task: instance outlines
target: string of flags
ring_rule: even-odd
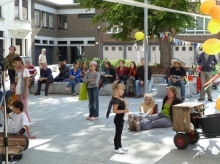
[[[160,33],[159,36],[162,40],[167,41],[173,42],[176,46],[182,46],[189,47],[193,45],[196,50],[200,49],[201,47],[202,49],[203,43],[198,43],[186,41],[174,38],[175,37],[168,36],[168,32],[164,32],[166,33]],[[157,35],[154,35],[153,38],[156,39],[157,37]],[[153,36],[149,37],[152,38],[152,37]]]

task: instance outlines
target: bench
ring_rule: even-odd
[[[185,84],[185,98],[189,97],[191,92],[191,94],[197,95],[195,94],[197,94],[196,87],[196,82],[189,82],[189,89],[187,84],[186,86]],[[162,84],[158,84],[157,87],[157,97],[165,97],[166,95],[166,90],[167,84],[160,83]],[[178,97],[181,97],[181,90],[179,86],[174,86],[177,88],[178,92]],[[188,92],[190,91],[190,93]]]
[[[113,83],[109,84],[106,84],[102,87],[105,91],[107,96],[108,95],[113,95],[112,87]],[[152,76],[151,81],[149,85],[149,91],[151,92],[152,89],[154,84],[154,79]],[[140,90],[142,96],[143,95],[146,93],[144,88],[144,84],[143,86],[140,86]]]
[[[48,93],[51,94],[71,94],[71,87],[70,89],[67,93],[65,90],[67,86],[68,82],[53,82],[55,83],[51,83],[49,86],[49,88]],[[35,83],[29,88],[29,92],[31,93],[35,93],[37,91],[38,83],[36,80]],[[82,83],[77,83],[75,86],[75,94],[79,94],[80,88]],[[45,84],[42,84],[41,91],[45,91]]]

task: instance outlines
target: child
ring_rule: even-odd
[[[110,111],[109,109],[111,109],[111,105],[113,105],[113,112],[116,113],[114,120],[116,131],[114,139],[114,143],[115,147],[114,152],[120,154],[124,154],[125,151],[127,151],[129,150],[124,147],[122,147],[121,141],[121,137],[123,129],[124,119],[124,113],[128,113],[129,111],[129,109],[125,108],[129,105],[128,104],[125,99],[121,98],[124,92],[125,86],[121,81],[117,81],[119,82],[114,83],[112,87],[114,94],[110,102],[106,117],[108,118]]]
[[[29,139],[36,138],[36,137],[31,135],[30,130],[29,123],[26,115],[23,111],[23,109],[24,107],[22,102],[20,101],[14,101],[12,105],[12,112],[8,114],[7,113],[7,118],[12,118],[8,120],[8,124],[7,125],[8,129],[8,133],[17,133],[25,126]],[[4,127],[3,125],[0,129],[0,132],[2,132],[4,131]],[[3,107],[1,109],[4,113],[4,107]],[[4,118],[0,118],[0,121],[4,120]]]
[[[18,101],[18,98],[16,94],[15,95],[16,89],[16,83],[14,82],[12,82],[10,88],[10,90],[6,91],[6,103],[7,113],[9,113],[13,111],[11,110],[13,102]]]

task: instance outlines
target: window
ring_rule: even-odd
[[[152,47],[152,51],[156,51],[156,47]]]
[[[35,10],[34,13],[35,14],[34,17],[35,26],[41,27],[40,26],[40,11],[39,10]]]
[[[182,51],[186,51],[186,47],[182,47]]]
[[[112,47],[112,51],[115,51],[115,47]]]
[[[94,14],[80,14],[79,13],[78,18],[92,18],[96,15]]]
[[[42,27],[48,27],[47,18],[48,13],[44,12],[42,12]]]
[[[193,47],[189,47],[189,51],[193,51]]]
[[[0,17],[2,17],[1,6],[0,7]]]
[[[70,44],[84,44],[84,41],[70,41]]]
[[[175,51],[179,51],[179,47],[176,46],[175,49]]]
[[[15,19],[19,19],[19,0],[15,0],[14,4],[15,2],[15,11],[14,9],[15,15]]]
[[[49,41],[49,44],[54,44],[54,41]]]
[[[88,41],[88,44],[96,44],[95,41]]]
[[[54,27],[54,15],[50,13],[49,14],[49,28],[53,29]]]
[[[42,42],[39,40],[35,40],[35,44],[36,43],[40,44]]]
[[[48,44],[48,41],[47,40],[43,40],[42,43],[44,44]]]
[[[105,51],[108,51],[109,49],[109,47],[105,47]]]
[[[26,0],[22,0],[22,19],[23,19],[27,20],[28,18],[28,1]]]
[[[67,44],[67,41],[58,41],[58,44]]]
[[[67,29],[67,15],[58,15],[58,30],[63,30]]]
[[[111,26],[111,28],[106,32],[109,33],[118,33],[122,32],[122,29],[117,26],[119,25],[115,25]],[[106,26],[107,28],[110,27],[110,23],[107,22]]]
[[[132,47],[128,47],[128,51],[132,51]]]
[[[122,51],[124,49],[122,47],[118,47],[118,51]]]

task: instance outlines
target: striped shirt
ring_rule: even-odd
[[[25,67],[29,70],[30,77],[31,79],[36,71],[37,71],[34,66],[30,65],[29,68]]]

